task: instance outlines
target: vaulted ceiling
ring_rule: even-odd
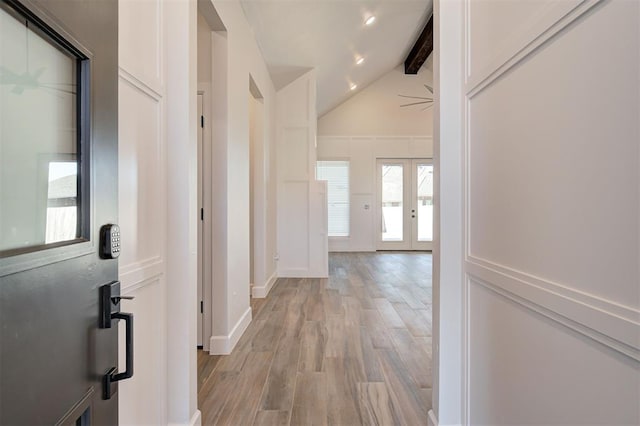
[[[240,0],[249,23],[252,27],[276,87],[282,88],[309,69],[316,68],[317,82],[317,101],[318,115],[321,116],[403,62],[416,41],[432,11],[432,0],[374,0],[370,1],[348,0]],[[364,25],[369,16],[375,16],[375,22],[370,25]],[[356,62],[359,57],[365,59],[359,66]],[[358,86],[351,91],[353,85]]]

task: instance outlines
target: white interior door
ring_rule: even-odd
[[[430,250],[432,237],[432,222],[433,166],[430,159],[378,159],[377,164],[377,215],[376,228],[377,242],[376,249],[381,250]]]

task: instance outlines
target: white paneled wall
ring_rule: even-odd
[[[275,112],[276,94],[269,74],[253,34],[238,2],[214,1],[206,7],[214,8],[226,30],[211,33],[212,56],[212,116],[213,176],[213,209],[209,218],[213,224],[213,253],[212,336],[210,340],[210,352],[214,354],[229,354],[250,322],[252,317],[249,301],[250,295],[250,186],[250,127],[249,90],[251,78],[263,96],[262,127],[263,141],[260,164],[263,168],[256,172],[261,175],[256,180],[261,205],[265,213],[260,219],[266,226],[265,231],[275,228],[275,181],[272,177],[275,173],[273,160],[275,151]],[[275,281],[275,237],[270,231],[263,234],[264,240],[259,244],[264,251],[260,261],[262,282],[253,283],[264,298]]]
[[[279,254],[278,277],[326,277],[328,273],[326,182],[315,180],[316,145],[316,116],[315,99],[316,83],[314,71],[310,71],[277,92],[278,176],[278,249]]]
[[[166,152],[163,120],[164,98],[162,52],[162,25],[163,5],[161,1],[125,1],[119,2],[119,56],[120,72],[119,97],[119,223],[122,234],[122,254],[119,260],[119,271],[124,295],[134,296],[136,300],[123,302],[123,310],[132,312],[135,317],[134,337],[135,349],[134,377],[119,384],[120,423],[124,425],[167,424],[166,327],[166,254],[165,250],[166,234]],[[121,365],[124,365],[124,330],[120,330]]]
[[[134,377],[119,384],[119,422],[124,425],[199,424],[199,413],[196,406],[195,326],[196,274],[195,250],[196,186],[195,176],[196,144],[195,133],[196,60],[196,24],[195,3],[157,0],[138,1],[120,0],[119,5],[119,223],[122,234],[122,254],[119,260],[119,271],[123,294],[136,297],[131,301],[125,301],[122,309],[134,313]],[[124,333],[121,329],[121,366],[124,362]]]
[[[640,154],[640,3],[626,0],[496,2],[466,0],[460,10],[441,1],[435,6],[445,11],[440,20],[448,45],[436,44],[443,57],[460,46],[461,65],[451,56],[443,60],[450,67],[438,71],[445,115],[437,118],[442,135],[436,157],[448,165],[464,165],[460,188],[455,183],[457,169],[440,164],[442,175],[454,197],[461,194],[463,219],[456,224],[446,221],[458,213],[458,204],[440,187],[439,200],[442,210],[442,238],[438,238],[444,252],[455,246],[456,227],[464,229],[461,240],[463,281],[458,288],[456,267],[441,257],[433,261],[444,272],[434,290],[440,303],[434,343],[442,348],[439,371],[439,412],[441,423],[451,423],[456,411],[456,370],[450,361],[457,348],[447,340],[457,319],[448,315],[462,299],[462,424],[640,424],[640,374]],[[463,81],[457,83],[444,73],[458,69],[464,71]],[[456,35],[450,31],[460,26],[464,30]],[[593,89],[606,85],[595,97]],[[457,111],[464,113],[458,122]]]
[[[433,158],[433,141],[432,137],[416,136],[319,136],[317,154],[318,160],[348,160],[350,164],[350,237],[329,237],[329,251],[376,251],[376,233],[379,228],[375,223],[377,202],[376,177],[376,159],[381,158]]]

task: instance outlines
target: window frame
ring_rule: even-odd
[[[30,3],[29,8],[17,0],[0,0],[0,8],[19,19],[27,19],[33,24],[32,29],[36,28],[82,59],[76,63],[82,69],[77,73],[78,89],[77,98],[79,105],[77,110],[78,118],[76,122],[78,139],[82,145],[80,151],[76,153],[79,157],[79,175],[88,177],[79,181],[78,194],[84,198],[85,207],[78,219],[82,227],[82,238],[69,241],[29,247],[27,250],[13,249],[4,251],[0,257],[0,278],[9,275],[73,258],[96,254],[97,250],[97,230],[92,226],[96,205],[93,196],[96,178],[92,175],[93,138],[92,133],[93,126],[92,107],[94,92],[92,81],[94,55],[92,51],[64,28],[55,17]]]

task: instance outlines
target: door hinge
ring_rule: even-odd
[[[200,216],[202,222],[204,219],[204,210],[202,207],[200,210],[201,215],[200,213]]]
[[[203,301],[200,301],[200,313],[203,313]]]
[[[201,115],[201,127],[204,128],[204,117],[205,116]]]

